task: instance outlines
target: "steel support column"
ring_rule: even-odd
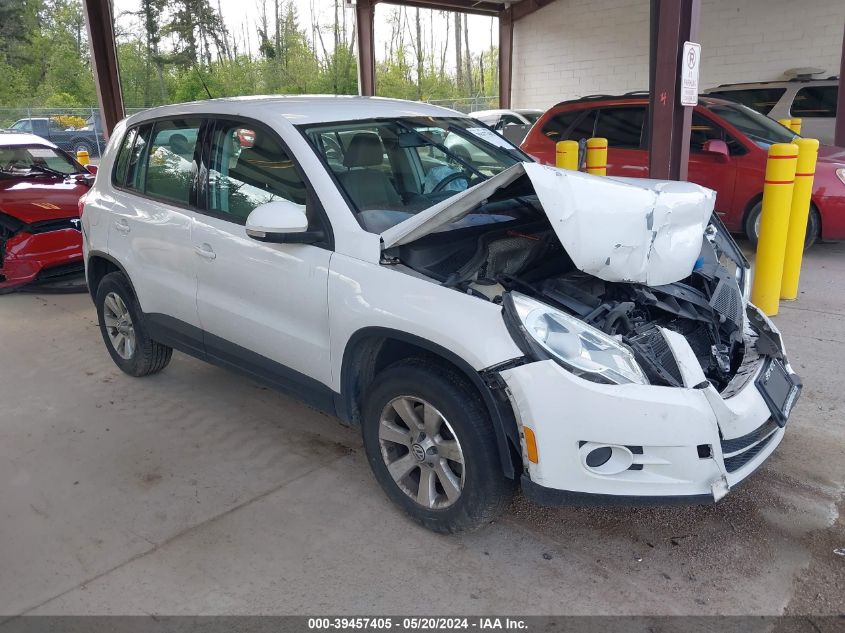
[[[91,53],[91,61],[101,116],[103,132],[107,139],[114,127],[125,115],[119,76],[115,43],[113,14],[110,0],[83,0],[83,5]]]
[[[509,109],[511,105],[513,49],[513,38],[514,24],[513,20],[512,9],[509,8],[502,11],[499,16],[499,108],[505,109]]]
[[[650,61],[649,91],[650,95],[649,122],[649,177],[661,179],[686,180],[687,176],[692,108],[680,105],[680,67],[684,41],[697,41],[700,12],[700,0],[651,0]]]
[[[845,29],[843,29],[843,41],[841,53],[838,92],[838,97],[836,114],[834,144],[840,147],[845,147]]]
[[[374,20],[375,0],[357,0],[355,5],[357,25],[358,71],[358,80],[359,94],[363,96],[375,96],[375,63],[374,40]]]

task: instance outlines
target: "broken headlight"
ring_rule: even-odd
[[[600,383],[625,384],[649,384],[647,379],[630,351],[610,336],[565,313],[517,292],[509,292],[504,297],[505,315],[517,343],[532,357],[539,359],[551,358],[568,370],[585,379]]]

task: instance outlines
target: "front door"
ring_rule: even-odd
[[[736,163],[738,154],[748,151],[734,139],[717,123],[698,112],[693,112],[690,136],[690,148],[688,168],[688,181],[716,190],[715,210],[721,215],[729,213],[732,208],[737,167]],[[704,152],[704,143],[709,140],[722,140],[727,144],[730,156]]]
[[[240,367],[283,388],[292,388],[306,398],[330,383],[328,308],[328,271],[332,251],[324,245],[274,244],[256,241],[246,235],[244,226],[249,213],[261,204],[282,199],[304,205],[312,223],[319,223],[316,199],[276,133],[254,122],[218,119],[208,130],[203,163],[208,169],[207,189],[201,202],[205,212],[197,214],[192,232],[192,243],[198,267],[197,309],[204,333],[206,352],[212,360]]]

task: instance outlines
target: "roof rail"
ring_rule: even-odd
[[[650,96],[650,91],[646,90],[636,90],[634,91],[630,91],[625,93],[621,96]]]

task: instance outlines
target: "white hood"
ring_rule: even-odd
[[[635,282],[653,286],[667,284],[690,276],[701,249],[703,234],[714,208],[715,192],[692,183],[631,178],[598,177],[534,163],[519,163],[476,186],[459,193],[392,227],[381,234],[384,248],[408,243],[466,215],[480,205],[498,189],[508,186],[523,174],[527,174],[556,235],[578,269],[609,282]]]

